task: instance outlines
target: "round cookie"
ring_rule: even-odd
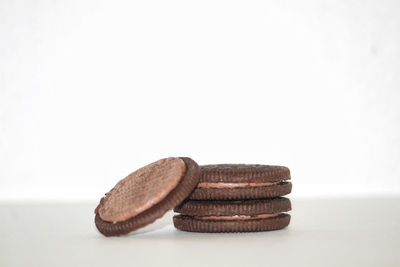
[[[188,158],[168,158],[157,161],[134,172],[116,184],[114,188],[102,198],[98,206],[95,211],[95,224],[99,231],[106,236],[116,236],[126,234],[145,226],[153,222],[182,202],[191,192],[195,187],[199,181],[200,169],[196,162]]]
[[[263,219],[247,220],[240,221],[236,220],[223,220],[219,221],[215,220],[202,220],[196,219],[190,216],[182,215],[177,215],[173,217],[174,222],[174,226],[179,230],[192,232],[213,233],[241,232],[250,232],[269,231],[282,229],[288,226],[290,222],[290,215],[286,214],[281,214],[276,217]]]
[[[289,225],[290,219],[290,215],[283,213],[291,210],[291,204],[289,199],[285,198],[276,198],[272,199],[249,200],[233,201],[196,201],[194,200],[186,201],[173,210],[182,214],[174,216],[174,224],[176,228],[184,231],[199,232],[242,232],[265,231],[281,229]]]
[[[247,199],[252,199],[269,198],[287,195],[291,192],[292,184],[286,181],[290,179],[290,170],[286,167],[281,166],[263,165],[228,164],[220,164],[218,165],[207,165],[201,166],[200,182],[189,197],[189,199],[198,200],[224,200]]]
[[[273,214],[291,211],[291,203],[289,199],[284,197],[276,197],[278,198],[267,199],[245,200],[238,200],[234,201],[224,200],[213,201],[209,200],[188,200],[174,208],[174,212],[192,216],[221,216],[244,215]]]

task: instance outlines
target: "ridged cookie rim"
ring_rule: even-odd
[[[180,157],[185,163],[187,168],[185,173],[176,187],[161,201],[152,207],[133,217],[121,222],[114,223],[102,220],[96,209],[95,224],[100,233],[106,236],[117,236],[124,235],[143,227],[153,222],[164,215],[164,214],[178,205],[191,193],[198,183],[200,173],[200,169],[197,163],[190,158]]]
[[[284,166],[272,165],[250,164],[215,164],[211,165],[200,165],[201,171],[200,182],[264,182],[277,182],[291,179],[290,172],[289,168]]]
[[[185,201],[178,206],[174,208],[175,212],[185,215],[196,216],[220,216],[243,215],[272,214],[286,212],[291,210],[291,203],[290,199],[282,197],[276,197],[278,198],[264,199],[239,200],[235,201],[227,200],[223,201],[203,200],[189,200]]]
[[[207,233],[250,232],[269,231],[282,229],[288,226],[290,222],[291,217],[289,214],[283,213],[276,217],[264,219],[248,220],[241,220],[243,221],[235,220],[223,220],[219,221],[215,220],[202,220],[194,218],[190,216],[182,215],[176,215],[173,217],[174,227],[182,231],[194,232]]]
[[[266,186],[253,187],[233,188],[202,188],[196,187],[193,191],[189,196],[188,199],[193,200],[230,200],[253,199],[258,199],[271,198],[275,197],[284,196],[291,193],[292,187],[292,182],[284,182],[276,185]]]

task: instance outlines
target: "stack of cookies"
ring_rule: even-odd
[[[290,173],[288,168],[279,166],[259,165],[235,165],[231,164],[198,166],[196,162],[189,158],[175,158],[171,157],[154,162],[132,173],[117,183],[115,187],[106,193],[95,210],[95,223],[98,230],[106,236],[117,236],[126,234],[148,225],[164,215],[168,211],[173,209],[180,214],[173,217],[175,227],[181,230],[196,232],[243,232],[276,230],[288,226],[291,217],[286,212],[292,208],[289,199],[281,197],[291,192]]]
[[[288,182],[290,178],[290,172],[288,168],[280,166],[258,165],[247,165],[224,164],[220,165],[209,165],[201,166],[200,182],[189,197],[180,205],[173,210],[180,214],[173,217],[175,228],[186,231],[199,232],[241,232],[264,231],[281,229],[289,225],[290,217],[286,212],[291,209],[290,199],[280,197],[291,192],[292,183]]]

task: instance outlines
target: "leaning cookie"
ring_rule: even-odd
[[[201,166],[201,174],[199,183],[189,198],[195,200],[206,200],[211,199],[215,200],[253,199],[268,198],[282,196],[289,194],[292,188],[292,184],[286,180],[290,180],[290,170],[286,167],[281,166],[261,165],[229,164],[221,164],[219,165],[207,165]]]
[[[194,200],[185,202],[173,210],[182,214],[173,217],[175,227],[180,230],[194,232],[245,232],[266,231],[282,229],[289,225],[290,221],[290,215],[284,212],[291,210],[291,204],[289,199],[285,198],[274,198],[274,199],[230,201],[198,201]]]
[[[114,188],[102,198],[98,206],[95,211],[95,224],[99,231],[106,236],[116,236],[126,234],[145,226],[151,223],[179,204],[188,196],[198,183],[199,179],[200,169],[196,162],[188,158],[166,158],[153,163],[142,168],[134,172],[116,184]]]

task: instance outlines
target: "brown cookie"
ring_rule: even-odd
[[[188,158],[166,158],[153,163],[142,168],[134,172],[122,180],[108,193],[101,200],[95,211],[95,223],[99,231],[106,236],[116,236],[126,234],[145,226],[153,222],[182,202],[191,192],[195,187],[199,181],[200,169],[196,162]]]
[[[285,198],[275,198],[271,199],[248,200],[232,201],[200,201],[192,200],[186,201],[173,210],[182,214],[174,217],[174,224],[176,228],[186,231],[201,232],[240,232],[261,231],[276,230],[288,226],[290,219],[290,215],[283,213],[291,210],[291,204],[289,199]]]
[[[274,217],[261,219],[243,220],[212,220],[198,219],[194,217],[185,215],[177,215],[173,217],[175,227],[180,230],[192,232],[221,233],[219,232],[250,232],[265,231],[278,230],[284,228],[288,226],[290,222],[290,215],[282,213]]]
[[[278,198],[249,200],[238,200],[234,201],[224,200],[215,201],[205,200],[191,200],[185,201],[180,205],[174,208],[174,211],[185,215],[196,216],[223,216],[244,215],[248,215],[250,216],[260,214],[275,214],[290,211],[291,209],[291,203],[288,198],[280,197],[276,197]]]
[[[229,164],[221,164],[219,165],[207,165],[201,166],[201,172],[200,181],[198,185],[189,197],[189,199],[198,200],[220,200],[251,199],[268,198],[282,196],[290,193],[292,188],[292,183],[285,181],[290,179],[290,170],[286,167],[281,166],[261,165]]]

